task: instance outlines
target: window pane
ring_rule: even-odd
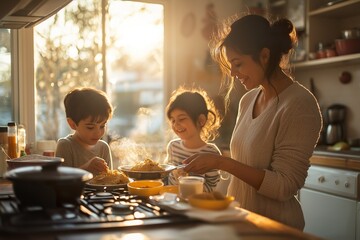
[[[35,44],[36,114],[37,139],[57,139],[65,136],[71,132],[66,122],[63,106],[63,100],[66,93],[75,87],[82,86],[91,86],[100,89],[106,89],[109,97],[115,107],[114,118],[110,120],[108,130],[113,149],[118,150],[117,140],[124,139],[147,145],[152,144],[164,150],[164,109],[163,98],[164,94],[163,81],[164,10],[163,5],[130,1],[110,1],[107,9],[106,22],[102,24],[101,1],[78,0],[72,2],[53,17],[35,27],[34,36]],[[103,54],[102,43],[103,39],[102,30],[103,25],[105,30],[106,48]],[[115,160],[119,158],[119,152],[115,150],[114,155]],[[105,52],[105,62],[103,57]]]
[[[7,125],[8,122],[12,120],[12,96],[11,91],[12,93],[11,68],[11,48],[10,29],[0,29],[0,113],[1,111],[0,125]]]
[[[72,2],[53,17],[35,27],[35,52],[36,104],[36,136],[37,139],[57,139],[70,133],[70,129],[67,124],[63,107],[63,101],[65,94],[75,87],[88,86],[92,86],[99,89],[103,88],[101,65],[101,1],[94,1],[81,0]]]
[[[113,118],[109,124],[109,132],[113,139],[123,139],[119,144],[126,143],[130,139],[139,144],[155,149],[155,154],[164,149],[164,106],[163,102],[164,90],[163,64],[164,26],[164,13],[163,5],[122,1],[111,1],[109,8],[109,18],[107,42],[108,82],[108,88],[115,110]],[[121,153],[117,156],[118,152],[115,150],[115,157],[121,158]],[[130,149],[126,145],[123,149]],[[118,150],[120,146],[114,148]],[[112,145],[116,146],[117,142]]]

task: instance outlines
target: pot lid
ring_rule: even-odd
[[[70,167],[60,166],[57,164],[48,164],[41,166],[30,166],[17,168],[9,171],[5,173],[5,178],[12,180],[33,180],[31,181],[52,180],[58,181],[67,180],[76,180],[87,181],[93,178],[93,175],[89,172],[82,169]]]

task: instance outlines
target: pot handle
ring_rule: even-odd
[[[49,162],[43,165],[42,167],[42,171],[56,171],[56,170],[59,166],[61,163],[61,161],[53,161]]]

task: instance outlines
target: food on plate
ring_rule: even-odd
[[[226,198],[222,193],[215,191],[213,192],[206,192],[199,194],[197,194],[193,195],[194,198],[208,200],[224,200]]]
[[[91,180],[88,182],[91,184],[105,185],[109,185],[124,184],[129,182],[129,179],[124,173],[117,170],[109,170],[104,172],[103,172],[96,176]]]
[[[165,169],[159,165],[160,164],[150,159],[146,159],[143,161],[139,162],[131,168],[131,171],[164,171]]]
[[[229,207],[232,202],[234,201],[234,197],[232,196],[223,196],[221,193],[217,192],[213,192],[209,193],[205,193],[197,194],[190,196],[188,201],[190,205],[197,208],[201,208],[209,210],[223,210]]]

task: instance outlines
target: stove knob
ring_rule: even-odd
[[[318,179],[318,182],[323,183],[325,181],[325,177],[324,176],[320,176]]]
[[[335,182],[335,185],[337,185],[339,184],[339,180],[335,180],[334,184]]]
[[[345,182],[345,188],[346,188],[350,187],[350,183],[349,182]]]

